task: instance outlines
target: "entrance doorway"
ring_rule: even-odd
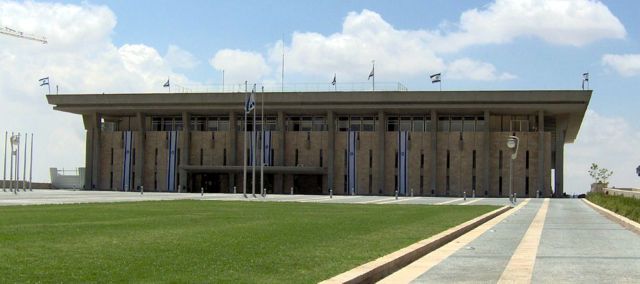
[[[203,188],[205,193],[219,193],[228,192],[228,174],[218,173],[190,173],[188,192],[199,193]]]
[[[322,189],[322,183],[323,175],[294,175],[293,178],[294,189],[294,193],[299,194],[312,194],[319,195],[323,194]]]

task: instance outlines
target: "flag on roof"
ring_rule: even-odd
[[[441,73],[437,73],[437,74],[430,75],[430,77],[432,81],[432,83],[441,82]]]
[[[49,77],[47,77],[39,79],[40,85],[41,86],[49,85]]]

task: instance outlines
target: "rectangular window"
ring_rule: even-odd
[[[500,149],[499,154],[499,161],[498,161],[499,163],[498,168],[501,169],[503,168],[503,153]]]
[[[423,191],[424,187],[424,178],[421,174],[420,179],[420,195],[423,195],[424,189]]]
[[[218,131],[229,131],[229,117],[220,117],[218,120]]]
[[[200,151],[200,165],[203,165],[203,158],[204,160],[203,152],[203,148],[201,148]]]
[[[349,126],[350,131],[360,131],[361,129],[361,118],[359,117],[351,117],[350,120],[350,128]]]
[[[312,129],[312,117],[301,117],[300,126],[300,131],[311,131]]]
[[[155,166],[157,166],[158,162],[158,148],[155,148],[154,163]]]
[[[463,126],[463,132],[471,132],[475,131],[475,117],[464,117]]]
[[[462,117],[453,116],[455,117],[451,117],[451,122],[450,131],[454,132],[458,132],[462,131]]]
[[[113,172],[110,172],[110,189],[113,189]]]
[[[136,154],[135,151],[137,149],[133,148],[132,153],[132,163],[134,166],[136,162],[135,155]]]
[[[449,169],[450,167],[450,150],[447,150],[446,155],[446,168]]]
[[[326,131],[327,129],[327,125],[325,117],[315,117],[314,116],[313,121],[312,131]]]
[[[528,196],[529,196],[529,176],[526,176],[525,181],[525,195]]]
[[[369,149],[369,167],[371,170],[372,166],[372,149]]]
[[[476,124],[476,131],[484,131],[485,129],[485,121],[484,117],[477,117]]]
[[[442,131],[441,132],[450,130],[450,121],[448,116],[442,116],[438,118],[438,131]]]
[[[398,153],[396,150],[395,154],[395,158],[394,160],[395,162],[394,166],[397,170],[398,166]]]
[[[529,169],[529,151],[526,151],[526,169]]]
[[[396,175],[398,174],[394,175],[394,183],[395,189],[397,192],[398,188],[398,175]]]
[[[372,176],[373,175],[369,174],[369,182],[368,184],[369,194],[372,194]]]
[[[298,166],[298,161],[299,155],[298,157],[299,153],[298,149],[295,149],[295,161],[294,165],[297,166]]]
[[[502,196],[503,188],[503,179],[501,175],[499,178],[499,196]]]
[[[396,117],[389,117],[387,123],[387,131],[398,131],[398,118]]]
[[[154,172],[154,189],[158,190],[157,189],[157,174],[158,173]]]
[[[223,165],[226,166],[227,162],[227,151],[225,147],[223,150]]]
[[[349,118],[344,116],[340,117],[338,117],[338,131],[348,131],[349,127]]]
[[[374,117],[363,117],[362,120],[362,131],[366,131],[370,132],[375,131]]]
[[[473,150],[472,155],[472,168],[475,169],[476,167],[476,150]]]
[[[207,117],[206,128],[209,131],[218,131],[219,128],[218,119],[217,117],[209,117],[208,119]]]
[[[424,130],[424,118],[422,117],[413,117],[412,120],[412,131],[421,132],[425,131]]]
[[[161,131],[162,125],[162,119],[158,117],[153,117],[151,123],[151,130],[154,131]]]
[[[424,153],[421,153],[420,164],[420,168],[423,169],[424,169]]]
[[[180,156],[181,152],[180,150],[182,149],[178,148],[177,151],[177,164],[180,165],[181,163]]]
[[[319,166],[322,167],[323,167],[323,151],[321,148],[319,151]]]
[[[113,165],[114,163],[114,150],[115,149],[111,148],[111,155],[110,164]]]

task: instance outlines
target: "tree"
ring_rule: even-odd
[[[592,163],[592,164],[589,170],[589,174],[595,181],[595,183],[603,184],[606,188],[608,185],[608,179],[613,175],[613,171],[609,170],[605,168],[600,168],[596,163]]]

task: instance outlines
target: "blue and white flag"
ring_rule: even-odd
[[[357,187],[356,156],[356,146],[358,133],[359,132],[355,131],[348,132],[347,159],[347,187],[346,191],[348,195],[355,195]]]
[[[368,80],[375,76],[374,72],[375,68],[376,67],[373,67],[368,77]]]
[[[248,113],[255,108],[255,101],[254,97],[255,93],[255,89],[256,85],[254,84],[252,91],[246,103],[245,104],[245,112]]]
[[[123,191],[130,191],[132,186],[131,182],[132,162],[133,137],[133,131],[123,131],[123,145],[124,151],[123,166],[122,183],[122,187]]]
[[[167,131],[168,139],[168,155],[167,178],[167,191],[175,191],[177,186],[176,184],[177,174],[177,153],[178,131]]]
[[[40,85],[41,86],[49,85],[49,77],[47,77],[39,79]]]
[[[335,86],[337,82],[336,81],[336,74],[334,74],[333,81],[330,83]]]
[[[168,79],[164,85],[163,83],[163,87],[170,87],[170,80]]]
[[[408,131],[399,131],[398,134],[398,195],[407,195],[407,167],[408,153],[407,149],[408,135]]]
[[[441,73],[437,73],[437,74],[430,75],[430,77],[432,81],[432,83],[442,82],[441,81]]]
[[[271,166],[272,164],[271,150],[272,136],[272,132],[270,131],[264,131],[264,136],[262,140],[262,146],[263,144],[262,150],[264,154],[263,155],[263,164],[267,166]]]

